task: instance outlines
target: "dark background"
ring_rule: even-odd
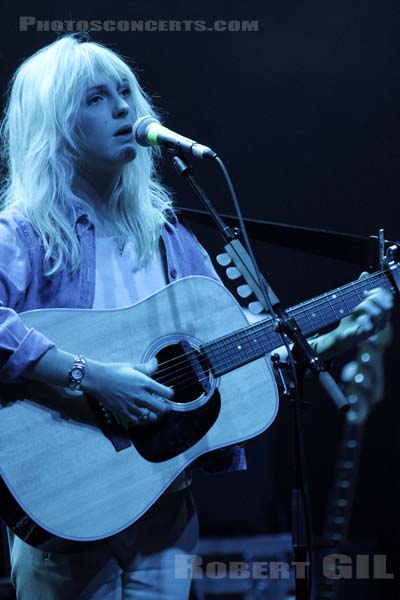
[[[1,91],[20,61],[56,38],[56,32],[18,31],[19,15],[32,15],[38,19],[204,19],[257,19],[259,32],[105,32],[92,34],[93,39],[110,45],[134,61],[145,89],[152,95],[168,126],[216,149],[230,170],[245,216],[364,235],[374,234],[383,226],[388,239],[399,239],[399,198],[400,78],[400,8],[396,2],[348,0],[323,1],[283,0],[279,2],[204,1],[195,4],[181,1],[99,2],[95,4],[71,2],[65,7],[54,7],[52,2],[27,5],[6,1],[2,9],[0,55]],[[199,476],[194,484],[204,534],[248,534],[287,530],[291,466],[290,410],[284,403],[276,420],[267,432],[247,444],[249,472],[235,475]],[[398,578],[399,494],[399,353],[397,336],[387,356],[387,392],[383,403],[373,411],[367,426],[351,532],[351,537],[372,542],[379,553],[392,553]],[[287,306],[358,277],[361,267],[266,244],[255,245],[260,265]],[[310,404],[305,417],[306,450],[315,531],[320,531],[340,433],[341,417],[313,382],[306,383]],[[214,165],[195,165],[201,182],[222,212],[233,212],[220,175]],[[199,208],[199,203],[172,170],[167,156],[163,168],[164,179],[175,191],[177,204]],[[195,229],[212,255],[222,247],[213,229]]]

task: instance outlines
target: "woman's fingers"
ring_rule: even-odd
[[[382,288],[379,288],[365,292],[365,298],[354,310],[352,314],[356,317],[356,322],[358,322],[363,330],[367,331],[369,327],[364,327],[369,321],[372,325],[374,331],[378,330],[381,327],[389,320],[393,303],[393,297],[388,291]]]
[[[166,399],[171,399],[174,394],[173,388],[167,386],[160,383],[154,379],[152,379],[151,375],[154,375],[158,367],[158,363],[156,357],[142,364],[136,365],[133,368],[137,371],[141,372],[146,378],[146,391],[150,393],[155,395],[155,397],[160,397]]]
[[[170,411],[170,407],[164,399],[154,394],[146,393],[139,398],[133,399],[130,403],[128,407],[129,418],[138,425],[143,425],[156,422],[160,420]]]

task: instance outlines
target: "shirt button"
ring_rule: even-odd
[[[177,277],[177,273],[176,269],[172,269],[170,272],[170,275],[172,279],[175,279]]]

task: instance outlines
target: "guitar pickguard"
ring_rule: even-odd
[[[160,422],[148,425],[144,428],[130,427],[130,436],[139,454],[145,459],[152,462],[162,462],[178,455],[196,444],[211,428],[216,421],[220,412],[221,404],[221,398],[209,369],[206,358],[201,352],[199,343],[183,335],[179,341],[173,340],[173,344],[168,344],[168,338],[162,342],[158,340],[157,345],[162,346],[156,354],[159,365],[173,365],[173,367],[160,370],[160,374],[155,374],[154,378],[164,385],[171,386],[174,390],[174,396],[171,404],[173,408]]]
[[[149,425],[144,428],[131,428],[131,438],[136,449],[143,458],[152,462],[162,462],[178,455],[195,445],[210,429],[217,419],[220,411],[221,401],[219,393],[216,389],[207,403],[192,412],[179,412],[173,411],[166,415],[159,424]]]

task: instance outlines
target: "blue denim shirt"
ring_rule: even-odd
[[[27,328],[19,317],[17,313],[40,308],[92,308],[94,299],[95,287],[95,229],[84,210],[77,207],[76,230],[81,246],[81,261],[79,269],[72,275],[64,269],[51,277],[45,276],[43,272],[43,264],[44,252],[38,236],[22,212],[17,207],[0,212],[0,381],[9,382],[17,380],[28,366],[37,360],[48,350],[54,346],[53,342],[36,330]],[[162,231],[162,239],[164,243],[167,266],[168,282],[190,275],[204,275],[215,279],[219,279],[207,254],[188,230],[175,219],[175,223],[167,224]],[[245,468],[244,451],[238,446],[234,446],[228,464],[226,460],[226,452],[220,453],[221,467],[228,470],[237,470]],[[210,464],[208,470],[218,470],[218,468]]]

